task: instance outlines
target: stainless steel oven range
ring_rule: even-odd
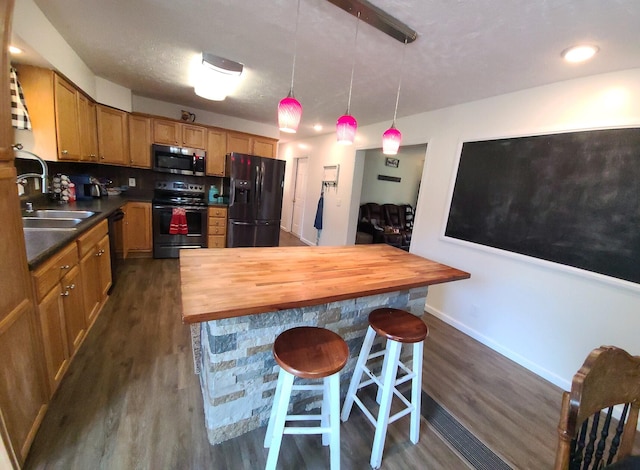
[[[179,249],[206,247],[207,213],[207,205],[204,185],[184,182],[158,181],[155,185],[154,197],[152,201],[153,241],[153,258],[179,258]]]

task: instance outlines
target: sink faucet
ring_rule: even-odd
[[[16,158],[21,158],[26,159],[35,160],[39,162],[42,168],[42,173],[28,173],[22,174],[17,176],[17,181],[23,180],[27,178],[37,178],[41,179],[41,191],[43,194],[47,194],[48,168],[47,163],[43,159],[37,155],[33,153],[23,149],[23,145],[19,143],[12,146],[16,154]]]

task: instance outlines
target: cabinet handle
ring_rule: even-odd
[[[96,256],[102,256],[105,252],[105,250],[101,250],[103,249],[99,250],[95,255]]]
[[[63,150],[60,152],[64,155],[67,155],[68,153],[68,151],[67,150]]]
[[[75,284],[72,284],[67,286],[66,285],[65,290],[72,290],[76,288]]]
[[[106,158],[103,156],[99,157],[103,160]]]
[[[60,295],[64,297],[65,296],[69,296],[70,294],[68,290],[64,290],[66,291],[60,294]]]
[[[66,264],[68,265],[62,265],[60,268],[60,269],[65,270],[70,268],[70,265]]]

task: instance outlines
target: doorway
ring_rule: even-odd
[[[294,187],[291,223],[291,232],[300,239],[301,237],[304,218],[304,214],[306,187],[307,177],[308,157],[300,157],[295,159]]]

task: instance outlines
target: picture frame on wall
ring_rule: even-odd
[[[385,165],[389,167],[398,168],[399,166],[399,159],[395,158],[387,157],[385,159]]]

